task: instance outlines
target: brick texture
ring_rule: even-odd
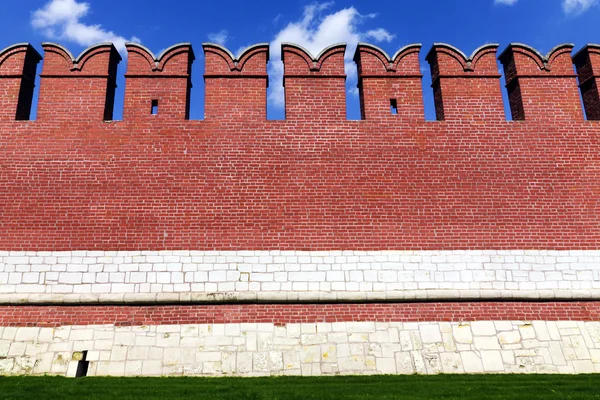
[[[286,121],[266,121],[264,115],[266,47],[259,45],[236,61],[214,46],[207,53],[207,118],[203,121],[185,120],[185,111],[189,105],[186,68],[193,57],[189,46],[176,56],[168,51],[163,72],[151,71],[152,59],[138,73],[148,77],[127,79],[125,121],[104,122],[111,104],[111,89],[118,56],[110,44],[87,49],[75,60],[60,46],[46,44],[37,122],[0,118],[0,250],[338,250],[597,249],[600,238],[600,124],[594,120],[594,94],[583,97],[589,120],[585,121],[568,46],[561,46],[545,57],[522,45],[511,45],[501,58],[505,66],[516,121],[501,119],[499,81],[494,65],[495,48],[485,47],[469,58],[447,46],[436,45],[429,57],[441,91],[435,98],[444,120],[427,122],[419,117],[422,100],[415,47],[400,53],[391,62],[375,50],[358,50],[364,121],[345,120],[344,45],[333,46],[314,59],[298,46],[284,45]],[[150,97],[164,94],[168,101],[160,100],[158,119],[148,118]],[[579,70],[597,70],[597,56],[585,56]],[[392,96],[397,99],[399,115],[382,117]],[[16,111],[14,94],[3,99],[3,106]],[[238,86],[245,81],[260,82],[247,93]],[[176,66],[179,78],[158,78]],[[131,54],[129,75],[140,60]],[[14,75],[2,65],[0,75]]]
[[[110,306],[0,306],[0,326],[48,326],[113,324],[122,326],[139,325],[163,325],[229,323],[273,323],[279,325],[292,323],[370,321],[374,322],[443,322],[516,320],[529,321],[535,320],[558,321],[598,321],[600,317],[600,302],[550,302],[546,303],[524,302],[469,302],[465,303],[401,303],[379,304],[261,304],[219,305]]]

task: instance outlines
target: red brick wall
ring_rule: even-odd
[[[113,324],[122,326],[135,325],[205,324],[216,323],[273,323],[279,325],[295,323],[370,321],[377,322],[445,322],[510,320],[529,321],[543,320],[548,321],[600,321],[600,302],[550,302],[546,303],[526,302],[484,302],[468,303],[413,303],[373,304],[257,304],[223,305],[103,306],[0,306],[0,326],[37,326],[92,325]]]
[[[387,115],[390,94],[406,100],[410,110],[420,109],[423,94],[412,86],[409,96],[380,76],[381,95],[363,95],[365,121],[345,121],[343,55],[336,46],[314,61],[294,47],[284,49],[288,121],[265,121],[263,86],[258,87],[251,102],[235,89],[241,72],[230,70],[212,81],[214,94],[222,84],[225,95],[211,97],[206,110],[226,110],[232,99],[244,107],[224,116],[189,122],[182,115],[186,85],[170,86],[170,78],[149,78],[154,84],[139,86],[176,97],[177,118],[137,118],[135,109],[121,122],[101,121],[115,57],[110,47],[85,52],[77,70],[73,61],[54,47],[46,47],[38,121],[17,121],[0,118],[0,250],[41,250],[280,249],[303,250],[334,249],[378,250],[385,249],[597,249],[600,237],[600,122],[584,120],[571,62],[563,47],[544,62],[520,48],[510,47],[503,60],[512,71],[509,79],[520,81],[524,121],[506,121],[499,117],[500,92],[488,92],[499,85],[499,77],[473,78],[483,64],[492,72],[493,57],[487,54],[468,72],[465,60],[434,50],[433,64],[457,69],[445,75],[439,100],[446,120],[429,122],[416,118]],[[124,103],[136,109],[135,96],[148,97],[145,92],[128,89]],[[402,68],[410,76],[420,69],[416,57]],[[265,50],[254,56],[258,67],[266,60]],[[468,82],[461,94],[453,82]],[[265,81],[257,68],[253,81]],[[138,106],[150,112],[145,101]]]

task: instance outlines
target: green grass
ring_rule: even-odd
[[[535,399],[600,399],[600,375],[442,375],[438,376],[383,376],[306,378],[294,377],[260,378],[92,378],[69,379],[52,377],[0,377],[0,399],[108,399],[112,400],[151,399],[226,399],[230,400],[253,399],[275,400],[336,399],[404,399],[408,400],[425,399],[510,399],[528,400]]]

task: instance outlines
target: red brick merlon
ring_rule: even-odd
[[[227,49],[217,44],[211,43],[203,43],[203,48],[205,56],[205,119],[215,119],[224,120],[228,119],[237,120],[266,120],[268,79],[267,70],[267,65],[269,58],[269,45],[265,43],[256,44],[245,49],[236,57]]]
[[[500,80],[500,75],[496,61],[496,54],[499,44],[487,44],[478,48],[469,56],[453,46],[442,43],[435,43],[426,57],[431,67],[432,83],[437,120],[461,120],[468,121],[477,120],[496,121],[505,119],[503,108]]]
[[[358,86],[360,99],[362,119],[400,118],[418,121],[424,120],[424,112],[422,86],[421,81],[423,76],[420,70],[419,55],[422,44],[413,44],[402,47],[391,57],[383,50],[376,46],[365,43],[358,43],[354,58],[358,72]]]
[[[117,67],[121,57],[112,43],[104,43],[93,46],[85,50],[76,58],[63,46],[53,43],[42,43],[45,54],[40,86],[40,92],[37,118],[41,121],[67,121],[72,124],[76,119],[82,122],[92,122],[112,119],[116,81]]]
[[[195,58],[191,43],[181,43],[170,47],[157,57],[148,48],[136,43],[126,43],[128,54],[128,59],[124,108],[124,119],[149,119],[153,118],[179,120],[189,119],[190,93],[192,85],[191,80],[191,65]]]
[[[589,44],[582,49],[573,56],[573,61],[576,67],[579,78],[579,85],[583,102],[588,120],[600,120],[600,44]]]
[[[28,43],[20,43],[8,47],[0,51],[0,121],[21,120],[29,120],[32,103],[36,71],[37,65],[42,58],[40,54]]]
[[[322,119],[335,120],[344,120],[346,116],[346,96],[345,83],[346,79],[344,59],[346,48],[346,43],[335,44],[326,48],[315,57],[306,49],[296,44],[282,43],[281,56],[284,66],[285,110],[286,119],[299,120],[318,120]]]
[[[564,44],[556,46],[545,56],[530,46],[518,43],[513,43],[500,55],[499,59],[504,66],[509,100],[513,120],[566,119],[564,118],[581,119],[583,114],[577,80],[577,76],[574,72],[571,54],[574,44]]]

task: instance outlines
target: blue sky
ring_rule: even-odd
[[[339,42],[349,42],[347,55],[348,93],[348,118],[359,119],[358,98],[356,94],[356,72],[352,60],[356,41],[372,42],[391,54],[404,45],[417,42],[424,45],[421,55],[427,118],[434,118],[428,66],[424,58],[433,42],[448,42],[469,54],[483,43],[496,42],[501,44],[501,50],[510,42],[524,42],[545,53],[559,43],[574,42],[577,50],[587,43],[600,43],[600,0],[434,0],[382,2],[378,1],[358,1],[312,2],[296,0],[281,1],[273,0],[210,2],[191,0],[168,1],[142,0],[1,0],[0,15],[4,16],[0,29],[0,49],[18,42],[30,42],[40,51],[42,41],[54,41],[64,45],[76,55],[93,43],[112,41],[123,52],[124,41],[139,41],[156,53],[178,42],[191,42],[195,49],[197,59],[194,65],[191,119],[203,119],[203,61],[201,44],[206,41],[219,42],[236,53],[246,46],[261,42],[271,42],[270,84],[268,107],[270,119],[283,118],[282,90],[280,84],[279,42],[284,41],[299,43],[316,54],[327,45]],[[122,112],[123,80],[126,64],[125,60],[120,64],[115,119],[119,119]]]

